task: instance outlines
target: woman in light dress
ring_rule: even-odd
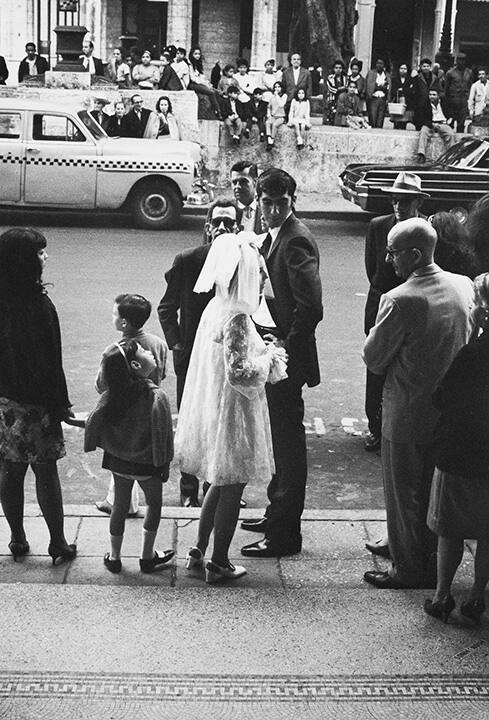
[[[150,115],[143,137],[151,139],[168,139],[181,140],[181,135],[177,119],[174,115],[171,100],[166,96],[161,96],[157,101],[155,111]]]
[[[158,68],[151,64],[152,57],[150,51],[145,50],[141,57],[141,63],[134,66],[132,73],[133,82],[141,89],[154,89],[157,87],[160,77]]]
[[[256,248],[249,240],[257,238],[253,233],[222,234],[214,240],[194,289],[198,292],[207,292],[215,286],[216,294],[205,309],[197,332],[188,370],[175,439],[176,455],[184,472],[192,474],[210,483],[202,508],[196,545],[190,549],[187,558],[187,568],[204,569],[204,558],[212,530],[214,530],[214,543],[211,559],[205,566],[206,581],[210,583],[240,577],[246,573],[245,567],[236,567],[229,561],[228,552],[238,519],[241,496],[246,483],[267,483],[271,478],[274,468],[270,425],[265,390],[265,382],[277,382],[285,377],[286,357],[284,349],[266,344],[259,335],[250,316],[258,309],[261,289],[266,278],[265,265]]]

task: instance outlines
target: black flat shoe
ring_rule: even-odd
[[[110,559],[110,553],[106,553],[103,559],[104,564],[111,573],[120,573],[122,568],[121,559]]]
[[[480,619],[485,610],[485,603],[483,598],[474,598],[476,599],[469,600],[461,604],[460,612],[464,617],[468,618],[474,622],[478,624],[480,621]]]
[[[17,557],[20,557],[25,555],[29,552],[30,548],[29,544],[27,540],[21,541],[12,540],[8,545],[9,550],[13,556],[15,562],[17,561]]]
[[[155,550],[153,558],[146,559],[140,558],[139,563],[141,572],[146,573],[151,573],[161,569],[163,565],[169,562],[175,555],[175,551],[171,550],[164,551],[161,557]]]
[[[447,595],[443,600],[435,601],[434,602],[430,599],[426,599],[424,603],[424,610],[428,615],[441,620],[446,624],[451,613],[455,607],[455,601],[451,595]]]
[[[402,583],[390,576],[388,572],[376,571],[368,571],[364,573],[364,580],[368,583],[379,589],[402,589],[410,587]]]
[[[258,518],[256,519],[243,520],[240,525],[241,529],[254,532],[264,533],[266,529],[267,523],[266,518]]]
[[[378,544],[382,541],[378,541],[374,543],[365,543],[365,547],[373,554],[382,557],[386,558],[390,558],[390,551],[388,545]]]
[[[53,566],[57,563],[57,560],[61,560],[61,562],[71,561],[75,559],[77,554],[77,548],[75,544],[71,544],[64,547],[59,547],[53,544],[49,544],[48,549],[48,553],[51,557]]]

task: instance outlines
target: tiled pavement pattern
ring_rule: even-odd
[[[48,560],[46,527],[35,506],[27,507],[26,526],[32,553],[15,564],[7,551],[8,535],[5,520],[0,517],[0,718],[11,720],[62,720],[155,718],[251,720],[374,718],[489,718],[489,620],[477,629],[463,622],[458,613],[447,627],[424,615],[420,606],[430,591],[377,591],[362,583],[362,572],[376,563],[364,549],[364,540],[377,538],[384,529],[383,511],[308,511],[304,518],[304,552],[296,557],[250,561],[239,557],[239,547],[257,536],[238,530],[231,550],[232,559],[247,566],[248,575],[231,587],[206,586],[199,574],[187,575],[183,559],[195,536],[198,511],[164,507],[158,546],[177,549],[176,562],[156,575],[141,575],[137,561],[142,519],[129,520],[126,525],[124,568],[120,576],[108,574],[101,561],[107,547],[108,519],[87,507],[67,507],[67,538],[78,542],[79,556],[74,562],[52,568]],[[468,551],[454,588],[458,602],[469,585],[471,557]],[[247,509],[242,516],[256,516],[256,511]]]

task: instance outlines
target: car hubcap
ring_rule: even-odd
[[[160,218],[166,214],[168,205],[165,197],[157,192],[145,196],[142,202],[142,212],[148,217],[154,219]]]

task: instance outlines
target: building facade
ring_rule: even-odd
[[[142,50],[149,49],[157,58],[164,45],[172,44],[189,49],[198,44],[202,47],[207,71],[218,61],[222,65],[242,56],[248,59],[253,68],[261,69],[268,58],[273,57],[280,63],[286,62],[293,0],[9,0],[0,2],[0,52],[13,67],[24,55],[25,42],[34,40],[43,54],[50,57],[52,66],[56,63],[56,38],[54,30],[57,25],[81,25],[86,27],[95,45],[95,55],[107,61],[115,47],[123,46],[126,51],[133,45]],[[367,69],[379,54],[392,68],[405,61],[415,66],[423,56],[434,58],[439,47],[443,23],[450,7],[453,52],[465,51],[470,65],[489,64],[489,0],[357,0],[358,21],[355,30],[356,54]],[[15,81],[11,74],[10,83]]]

